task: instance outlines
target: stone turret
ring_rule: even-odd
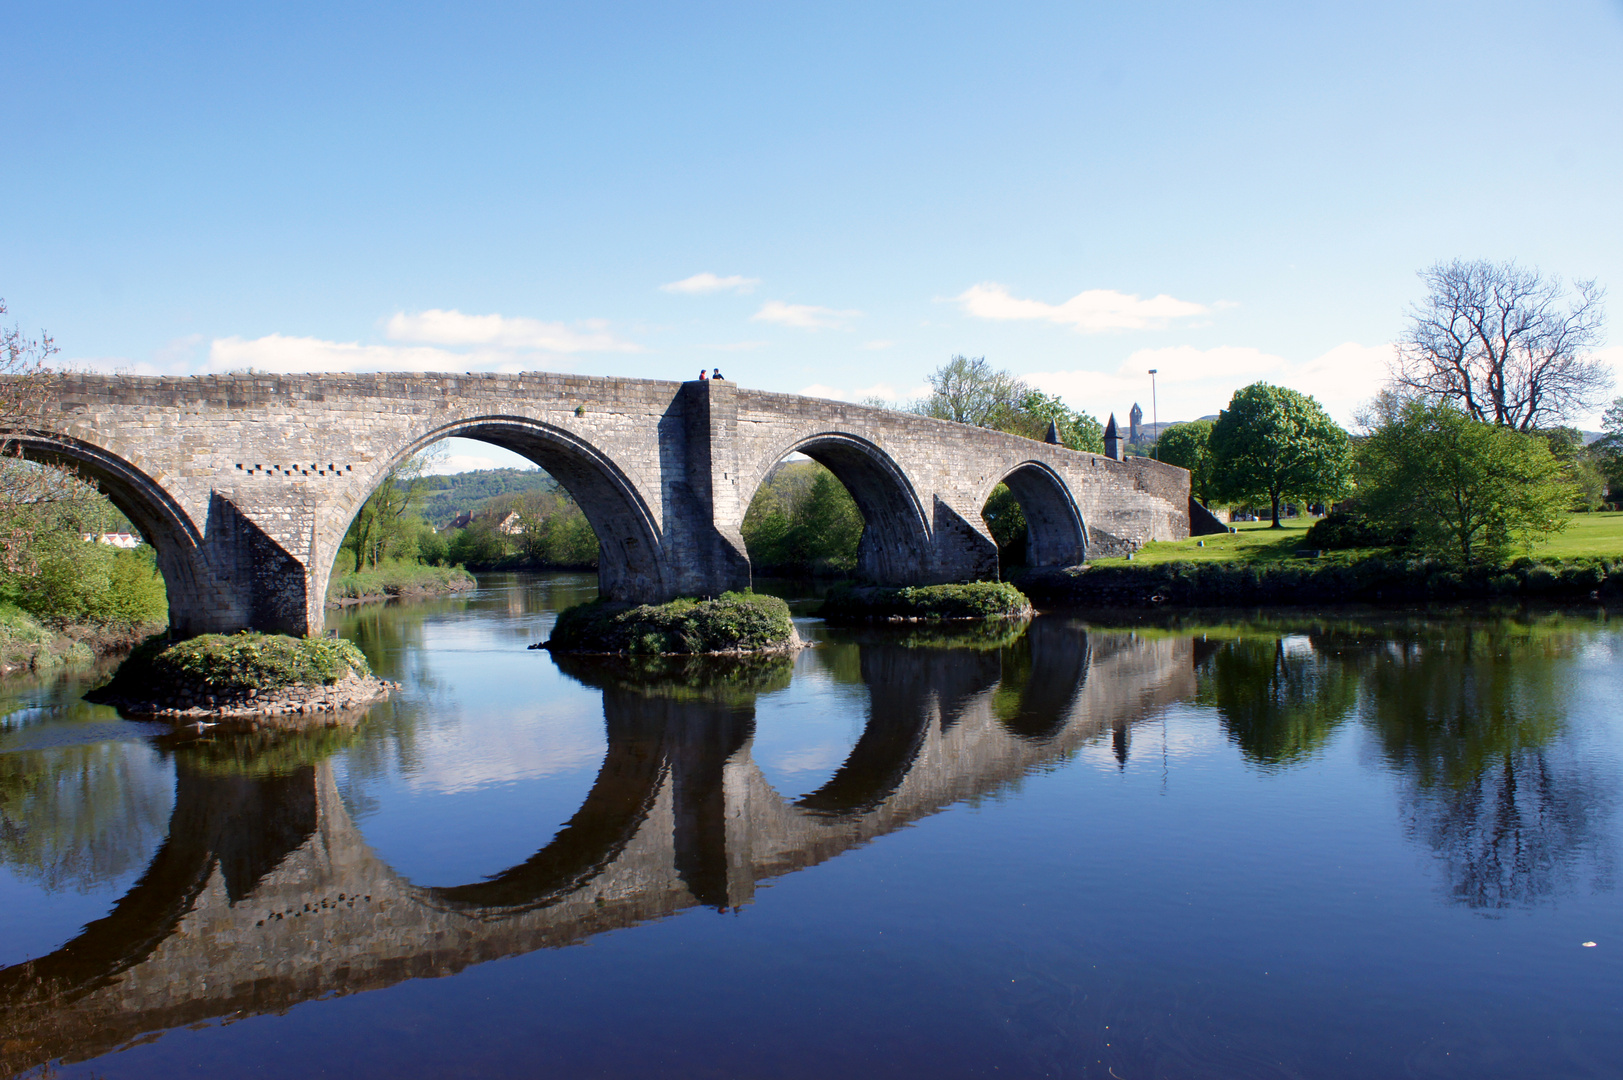
[[[1048,427],[1044,440],[1047,444],[1059,445],[1061,441],[1056,421],[1051,420]]]
[[[1122,456],[1118,431],[1113,412],[1109,417],[1104,433],[1105,456],[1117,460],[1121,460]]]
[[[1130,423],[1128,440],[1131,445],[1137,445],[1140,441],[1141,436],[1140,427],[1143,417],[1142,409],[1139,404],[1135,402],[1130,411],[1129,418]]]

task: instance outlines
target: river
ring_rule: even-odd
[[[333,620],[402,691],[353,726],[292,738],[179,740],[79,699],[106,671],[0,684],[0,1075],[927,1077],[1614,1077],[1623,1072],[1623,908],[1616,893],[1623,781],[1623,632],[1604,612],[1041,616],[1023,631],[838,630],[797,614],[810,647],[795,657],[740,662],[572,660],[525,648],[545,638],[557,610],[595,595],[594,579],[578,574],[486,575],[475,592],[443,600],[348,609]]]

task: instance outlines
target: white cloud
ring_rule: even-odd
[[[812,330],[842,328],[848,320],[861,316],[862,312],[854,310],[840,310],[808,305],[796,305],[774,300],[767,301],[757,313],[750,318],[755,321],[769,322],[796,328]]]
[[[1032,373],[1024,378],[1036,387],[1061,396],[1073,407],[1105,417],[1113,411],[1123,423],[1133,403],[1140,404],[1149,420],[1156,409],[1163,420],[1190,420],[1222,410],[1236,389],[1261,379],[1314,396],[1339,423],[1351,426],[1356,409],[1378,391],[1387,377],[1393,347],[1345,343],[1307,361],[1294,361],[1250,347],[1226,346],[1203,350],[1185,346],[1135,351],[1113,371],[1080,370]],[[1157,368],[1153,396],[1149,368]]]
[[[954,299],[966,313],[976,317],[995,320],[1037,320],[1068,326],[1085,333],[1162,327],[1172,320],[1210,313],[1206,305],[1176,299],[1165,294],[1146,299],[1112,290],[1090,290],[1082,292],[1058,305],[1013,297],[1005,286],[992,282],[984,282],[971,287]]]
[[[684,279],[659,286],[660,291],[679,294],[700,295],[728,291],[743,294],[751,292],[759,283],[759,279],[733,275],[723,277],[709,272],[702,272]]]
[[[464,455],[456,454],[445,456],[432,464],[427,471],[431,475],[451,475],[467,472],[500,468],[495,458],[479,455]]]
[[[423,346],[363,345],[357,342],[342,343],[313,338],[272,335],[246,341],[239,337],[216,339],[211,343],[203,371],[215,373],[251,368],[272,373],[382,371],[431,371],[470,370],[477,366],[489,367],[494,358],[486,354],[467,354]]]
[[[862,343],[858,348],[867,351],[879,351],[891,348],[895,343],[889,340],[878,339]]]
[[[454,310],[432,309],[412,314],[398,312],[388,320],[385,330],[387,337],[393,340],[455,346],[483,345],[510,348],[543,350],[562,353],[593,352],[641,352],[642,346],[614,337],[603,320],[584,320],[573,327],[557,322],[548,322],[522,317],[506,317],[498,314],[470,315]]]
[[[847,391],[819,384],[813,384],[800,389],[798,393],[805,396],[835,400],[848,400]]]

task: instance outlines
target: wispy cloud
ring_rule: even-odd
[[[596,352],[642,352],[642,346],[619,338],[609,332],[604,320],[583,320],[573,326],[523,317],[509,317],[498,314],[470,315],[454,310],[432,309],[410,314],[398,312],[389,319],[385,328],[386,336],[392,340],[455,346],[483,345],[507,348],[542,350],[561,353]]]
[[[1087,290],[1057,305],[1012,296],[1005,286],[992,282],[984,282],[971,287],[954,299],[967,314],[984,319],[1044,321],[1073,328],[1082,333],[1157,328],[1175,320],[1209,313],[1211,309],[1205,305],[1176,299],[1164,294],[1147,299],[1113,290]]]
[[[461,353],[435,347],[372,345],[272,334],[254,339],[235,337],[216,339],[211,343],[203,371],[213,373],[250,369],[272,373],[317,372],[471,370],[476,367],[492,367],[500,359],[489,355]]]
[[[710,272],[702,272],[680,280],[664,284],[659,286],[660,291],[677,294],[700,295],[720,292],[749,293],[760,283],[760,279],[744,277],[740,275],[719,276]]]
[[[727,343],[703,344],[696,347],[708,351],[731,352],[745,352],[755,350],[770,344],[766,341],[752,340]]]
[[[867,351],[879,351],[888,349],[894,346],[894,342],[889,340],[877,339],[860,344],[857,348]]]
[[[855,310],[839,310],[809,305],[798,305],[772,300],[764,303],[761,309],[751,316],[752,320],[811,330],[843,328],[850,320],[861,316],[862,312]]]

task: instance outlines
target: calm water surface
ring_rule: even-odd
[[[488,577],[471,597],[345,612],[336,622],[403,691],[353,726],[295,738],[182,741],[79,700],[95,673],[0,688],[0,1076],[521,1076],[1596,1077],[1623,1076],[1623,909],[1616,891],[1623,770],[1623,634],[1604,614],[1124,620],[1041,617],[1022,633],[850,632],[802,622],[816,646],[795,657],[732,663],[571,661],[524,648],[546,636],[555,611],[594,595],[591,578],[563,575]]]

